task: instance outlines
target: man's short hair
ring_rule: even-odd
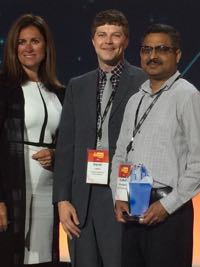
[[[124,34],[125,34],[128,39],[129,35],[129,26],[128,21],[124,14],[120,11],[113,9],[108,9],[110,10],[105,10],[98,13],[95,17],[92,24],[91,29],[91,34],[93,38],[97,27],[107,24],[111,25],[115,25],[122,26]]]
[[[180,49],[181,45],[181,40],[180,33],[173,27],[169,25],[163,24],[153,24],[149,26],[143,35],[141,42],[143,43],[144,40],[147,35],[153,33],[163,33],[169,35],[170,37],[174,48],[179,49]]]

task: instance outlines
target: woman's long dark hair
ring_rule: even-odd
[[[33,26],[37,28],[44,38],[46,46],[45,57],[40,66],[38,72],[38,76],[41,82],[45,84],[48,88],[52,88],[56,89],[64,87],[57,78],[56,73],[56,56],[54,40],[51,32],[48,25],[42,17],[31,14],[24,14],[17,19],[12,26],[8,34],[4,49],[4,53],[2,69],[1,78],[7,85],[19,85],[23,84],[29,80],[29,78],[18,59],[17,53],[18,47],[18,43],[19,35],[22,29],[27,28],[25,27]]]

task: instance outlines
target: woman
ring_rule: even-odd
[[[52,35],[48,26],[41,17],[30,14],[25,14],[16,21],[9,31],[5,48],[3,67],[0,79],[0,124],[1,150],[0,155],[1,159],[0,174],[0,261],[3,267],[12,266],[52,266],[58,255],[58,238],[53,238],[54,210],[52,204],[52,185],[53,175],[52,170],[55,142],[61,111],[61,105],[60,100],[63,94],[63,87],[56,77],[55,70],[55,50]],[[57,235],[58,222],[54,229]]]

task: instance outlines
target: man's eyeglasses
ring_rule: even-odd
[[[163,45],[159,45],[154,47],[150,46],[143,45],[145,46],[141,46],[141,53],[144,54],[148,55],[152,53],[154,49],[155,53],[163,55],[169,52],[175,52],[177,49],[176,48]]]

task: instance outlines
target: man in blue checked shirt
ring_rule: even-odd
[[[181,57],[180,42],[180,36],[176,29],[170,26],[161,24],[154,24],[148,28],[143,37],[140,53],[142,69],[148,74],[149,79],[141,86],[140,91],[131,97],[126,107],[112,167],[111,182],[116,201],[116,212],[117,220],[123,223],[122,254],[122,267],[192,267],[193,227],[193,212],[192,199],[200,190],[200,93],[193,85],[181,77],[177,67]],[[137,165],[141,163],[145,165],[154,180],[149,207],[140,218],[138,222],[131,223],[126,221],[123,216],[124,212],[129,213],[127,201],[120,201],[116,187],[118,164],[127,161]]]

